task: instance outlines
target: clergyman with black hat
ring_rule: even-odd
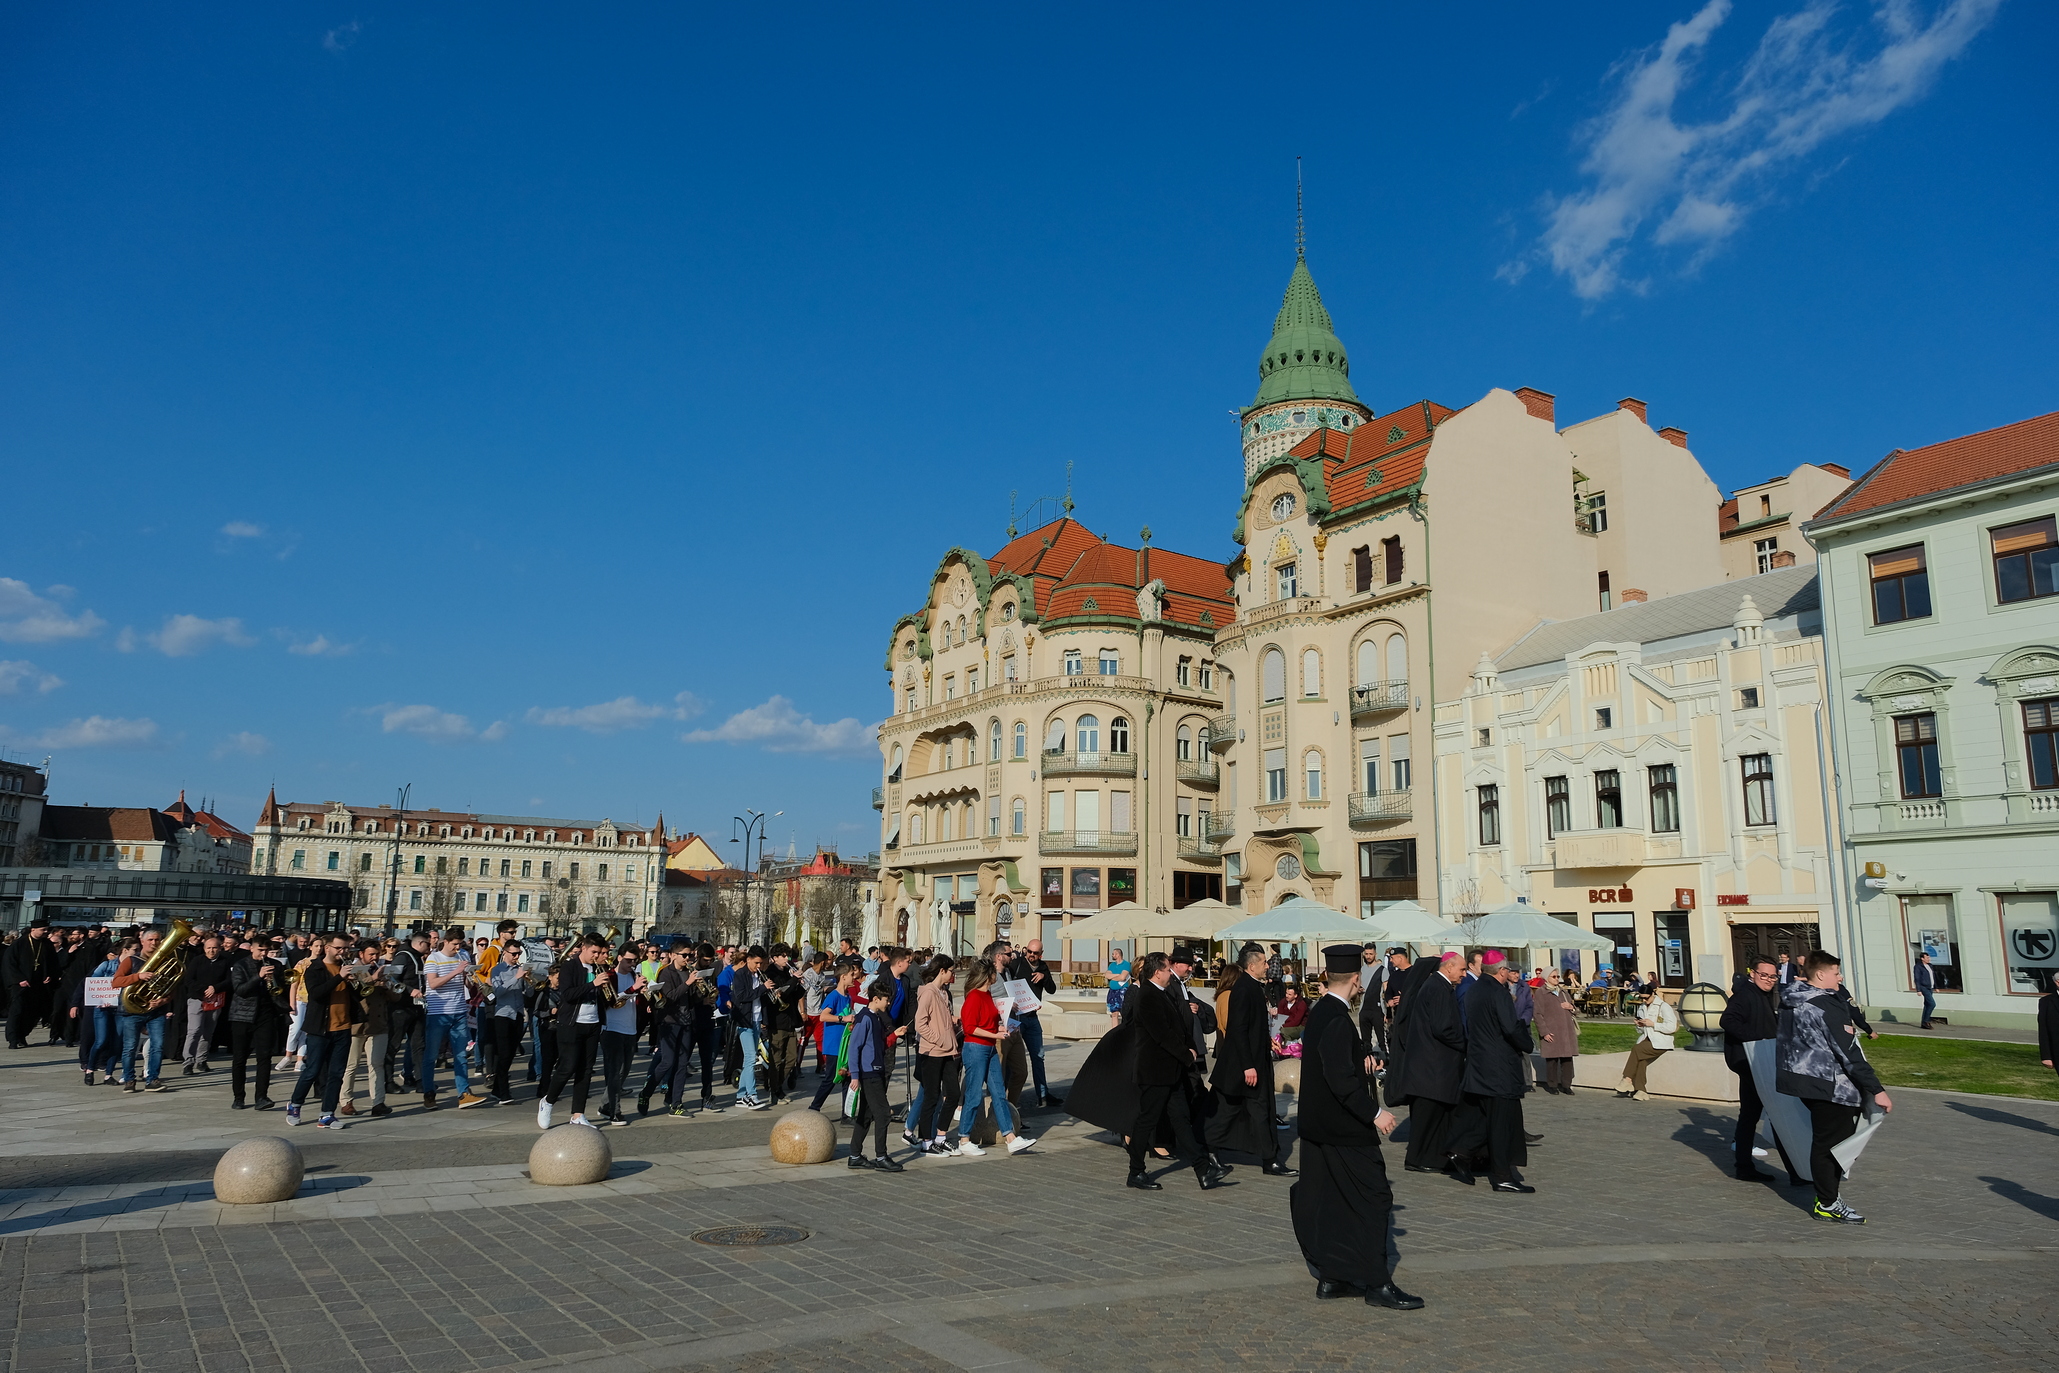
[[[1349,1006],[1361,987],[1359,947],[1340,945],[1324,949],[1326,991],[1305,1022],[1299,1120],[1302,1155],[1301,1176],[1291,1190],[1290,1208],[1298,1244],[1317,1280],[1318,1299],[1362,1296],[1367,1304],[1402,1310],[1420,1309],[1424,1302],[1393,1285],[1390,1241],[1392,1194],[1379,1144],[1397,1125],[1393,1116],[1375,1103],[1369,1089],[1372,1060]]]
[[[1242,974],[1231,981],[1223,1023],[1216,1044],[1216,1059],[1212,1077],[1218,1108],[1208,1122],[1206,1140],[1214,1148],[1228,1148],[1258,1156],[1267,1176],[1294,1176],[1294,1171],[1279,1160],[1278,1134],[1274,1125],[1274,1082],[1269,1015],[1264,988],[1265,951],[1257,944],[1246,944],[1240,955]]]
[[[1139,978],[1126,1004],[1126,1025],[1135,1025],[1136,1039],[1133,1079],[1137,1089],[1137,1111],[1129,1130],[1129,1186],[1139,1190],[1162,1190],[1145,1170],[1146,1154],[1162,1122],[1170,1126],[1176,1152],[1193,1166],[1201,1188],[1208,1191],[1222,1184],[1223,1172],[1210,1161],[1204,1145],[1196,1138],[1190,1106],[1190,1077],[1195,1071],[1197,1058],[1188,1023],[1191,1018],[1184,995],[1173,989],[1170,963],[1165,954],[1154,952],[1145,955],[1138,965]]]

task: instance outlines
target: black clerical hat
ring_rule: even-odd
[[[1360,945],[1341,944],[1324,947],[1323,952],[1325,972],[1334,975],[1346,975],[1360,970],[1363,950]]]

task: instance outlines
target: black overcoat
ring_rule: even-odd
[[[1497,977],[1483,977],[1471,987],[1466,1004],[1466,1050],[1462,1087],[1467,1094],[1506,1099],[1521,1099],[1526,1089],[1521,1059],[1534,1049],[1529,1028],[1517,1019],[1510,991]]]

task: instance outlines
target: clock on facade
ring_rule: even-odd
[[[1290,881],[1298,879],[1303,872],[1299,860],[1289,854],[1280,858],[1276,866],[1276,874],[1281,880]]]
[[[1273,501],[1271,507],[1271,515],[1276,520],[1283,520],[1292,516],[1296,507],[1295,497],[1291,494],[1282,494]]]

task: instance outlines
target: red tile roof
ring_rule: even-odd
[[[1873,467],[1849,489],[1814,517],[1814,523],[1828,521],[2059,463],[2059,411],[1912,450],[1895,450]]]
[[[43,838],[62,841],[170,841],[178,825],[167,814],[150,808],[112,808],[77,806],[47,806],[42,813],[41,834]]]
[[[1422,476],[1427,448],[1415,447],[1433,428],[1458,412],[1426,399],[1344,431],[1318,429],[1289,451],[1296,458],[1322,457],[1329,498],[1333,509],[1341,509],[1398,492],[1416,483]]]
[[[1166,621],[1202,627],[1204,612],[1210,616],[1209,626],[1227,626],[1234,616],[1230,577],[1223,563],[1154,547],[1134,548],[1107,542],[1067,516],[1016,538],[987,560],[991,570],[1032,578],[1037,613],[1043,619],[1100,614],[1135,620],[1137,590],[1157,579],[1167,586],[1162,608]]]

